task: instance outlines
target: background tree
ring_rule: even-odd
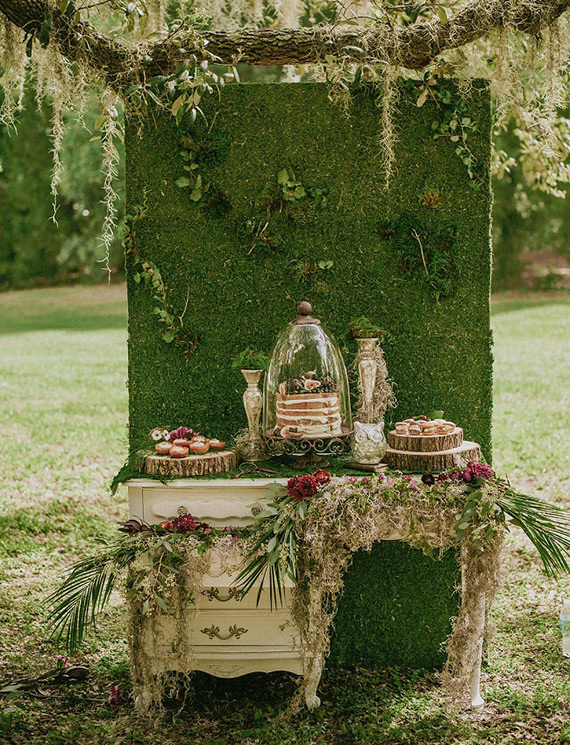
[[[440,79],[450,75],[459,78],[466,89],[472,76],[489,77],[496,106],[496,144],[495,171],[504,181],[515,180],[552,197],[563,197],[570,172],[568,164],[570,125],[562,110],[568,96],[570,47],[569,0],[357,0],[351,4],[326,0],[197,0],[191,3],[184,0],[60,0],[0,0],[0,46],[3,98],[0,120],[10,129],[24,107],[26,82],[34,83],[37,101],[49,100],[52,165],[51,191],[55,207],[64,197],[63,160],[64,132],[70,117],[83,118],[92,90],[98,95],[100,114],[94,124],[102,154],[101,188],[106,206],[101,233],[108,268],[115,239],[119,199],[114,186],[120,164],[121,107],[142,107],[149,102],[169,109],[176,118],[201,116],[201,97],[217,91],[237,76],[236,65],[281,66],[284,75],[309,74],[328,81],[331,97],[342,105],[348,103],[352,86],[364,80],[378,84],[382,123],[378,146],[385,178],[389,181],[393,161],[394,117],[402,77],[411,82],[419,106],[430,96],[437,100]],[[461,139],[463,133],[447,131],[444,135]],[[506,139],[513,145],[507,150],[500,144]]]

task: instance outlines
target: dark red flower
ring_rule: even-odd
[[[437,480],[441,482],[442,482],[446,481],[450,479],[449,475],[444,471],[445,472],[441,472],[437,477]]]
[[[435,482],[435,478],[432,473],[426,472],[422,475],[421,480],[422,482],[427,485],[433,485]]]
[[[168,441],[172,442],[177,439],[183,439],[187,440],[192,438],[191,437],[199,435],[199,433],[190,428],[183,426],[181,426],[176,429],[168,433]]]
[[[288,480],[287,485],[287,490],[290,497],[297,501],[302,501],[311,497],[317,492],[319,485],[316,478],[312,475],[295,476]]]
[[[122,689],[115,685],[115,683],[111,683],[110,687],[110,691],[108,697],[108,705],[112,708],[116,708],[122,704],[123,698],[123,693]]]
[[[192,532],[200,532],[207,534],[211,532],[211,527],[206,523],[197,520],[190,513],[178,516],[169,521],[165,521],[159,525],[169,532],[184,534]]]
[[[494,478],[494,471],[486,464],[473,462],[469,462],[466,469],[463,474],[463,479],[468,482],[469,482],[476,478],[489,479]]]
[[[458,470],[447,473],[450,480],[454,482],[458,482],[462,480],[462,472]]]
[[[323,469],[317,469],[313,475],[317,482],[322,485],[329,483],[331,479],[330,473]]]

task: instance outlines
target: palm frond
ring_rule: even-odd
[[[115,585],[118,573],[134,560],[142,548],[128,536],[124,536],[107,546],[96,555],[76,562],[71,568],[67,577],[58,589],[46,600],[51,609],[47,620],[52,636],[58,639],[64,638],[67,649],[71,652],[80,645],[88,628],[95,626],[97,614],[101,612],[108,602]]]
[[[570,573],[570,514],[562,509],[536,497],[520,494],[510,489],[497,500],[497,505],[511,518],[511,522],[522,529],[537,549],[543,562],[546,573],[550,576],[556,576],[562,573]]]

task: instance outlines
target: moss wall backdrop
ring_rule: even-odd
[[[483,84],[474,87],[467,102],[468,148],[483,170],[477,190],[450,137],[433,138],[447,111],[430,99],[420,108],[404,94],[397,115],[396,172],[386,193],[378,153],[380,115],[372,90],[355,94],[350,117],[329,101],[325,84],[250,84],[224,89],[221,102],[210,100],[205,107],[207,122],[175,124],[171,116],[154,113],[127,121],[127,213],[145,204],[145,217],[136,223],[136,242],[141,258],[155,262],[163,277],[170,309],[183,317],[188,355],[175,343],[165,344],[150,291],[134,279],[133,258],[128,259],[130,436],[131,450],[149,446],[148,433],[152,427],[186,425],[227,440],[247,424],[241,400],[245,382],[231,370],[231,359],[246,346],[270,351],[277,332],[295,315],[296,302],[307,298],[338,340],[343,340],[349,320],[364,314],[390,332],[384,351],[399,403],[391,419],[439,409],[463,427],[467,438],[480,442],[488,459],[491,451],[492,364],[489,313],[490,253],[490,108],[488,90]],[[337,618],[332,658],[341,663],[399,662],[427,667],[442,663],[441,641],[446,637],[457,600],[452,596],[458,573],[452,556],[437,562],[399,545],[387,545],[357,558],[347,577],[345,594]],[[285,170],[303,187],[298,199],[285,200],[277,177]],[[189,163],[196,163],[204,192],[183,185]]]

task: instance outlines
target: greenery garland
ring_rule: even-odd
[[[503,538],[510,525],[520,526],[538,549],[548,575],[570,571],[570,514],[537,498],[519,494],[486,465],[472,462],[463,470],[416,476],[395,472],[366,476],[333,477],[323,470],[290,478],[285,487],[273,483],[274,499],[264,504],[255,524],[245,529],[215,529],[187,514],[153,527],[135,518],[120,525],[125,536],[105,546],[102,551],[73,565],[67,579],[49,599],[52,608],[49,620],[52,630],[71,650],[77,647],[110,597],[118,578],[123,579],[129,613],[129,643],[135,700],[140,712],[159,706],[169,678],[157,663],[161,643],[160,618],[167,615],[176,619],[177,653],[181,670],[192,670],[192,651],[185,632],[194,615],[194,601],[214,550],[229,574],[241,570],[233,585],[244,593],[263,583],[268,586],[271,608],[283,602],[285,579],[293,581],[290,611],[298,631],[304,676],[301,692],[309,693],[309,700],[329,649],[331,627],[346,570],[356,550],[370,550],[377,540],[401,540],[428,553],[442,552],[459,543],[463,582],[461,608],[447,644],[447,659],[442,679],[446,692],[457,700],[466,695],[471,674],[477,664],[481,635],[490,638],[489,612],[499,585],[500,555]]]
[[[161,593],[163,577],[177,573],[191,551],[203,555],[221,539],[235,543],[246,553],[236,584],[246,592],[268,577],[272,607],[283,601],[285,578],[299,582],[299,564],[304,562],[317,523],[332,524],[339,537],[356,514],[362,520],[371,519],[377,513],[405,515],[413,542],[427,551],[457,542],[467,542],[483,553],[496,536],[512,525],[521,528],[538,550],[548,576],[570,572],[570,515],[558,507],[539,499],[516,492],[507,481],[497,478],[485,464],[470,463],[466,469],[434,475],[427,473],[420,478],[398,472],[359,477],[351,476],[333,478],[324,470],[290,478],[286,487],[271,485],[276,496],[268,503],[260,504],[261,510],[254,524],[248,529],[217,529],[186,515],[152,526],[133,518],[121,524],[122,537],[108,544],[94,556],[83,559],[73,565],[65,581],[48,599],[52,609],[48,620],[53,632],[64,639],[69,650],[80,644],[88,627],[95,625],[96,616],[108,602],[118,577],[135,562],[144,558],[150,569],[157,571],[157,584],[149,601],[163,610],[167,608]],[[342,540],[351,552],[366,542],[366,536],[342,534]],[[335,537],[331,533],[328,540],[332,547]],[[437,529],[432,528],[436,518],[439,522]]]

